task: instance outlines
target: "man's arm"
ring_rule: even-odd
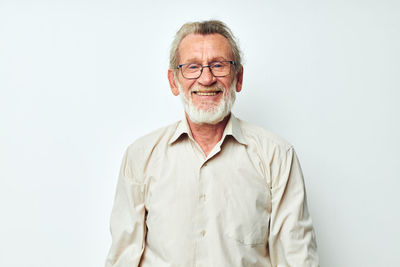
[[[274,161],[271,167],[272,177],[271,185],[272,197],[272,209],[270,226],[269,247],[270,256],[273,266],[319,266],[316,241],[311,218],[307,207],[305,187],[301,168],[298,159],[294,150],[291,148],[282,155],[278,156],[278,161]]]
[[[146,233],[145,218],[144,193],[144,185],[135,176],[134,169],[128,156],[128,152],[125,154],[118,180],[113,210],[111,216],[110,227],[112,238],[112,244],[105,265],[107,267],[138,267],[140,259],[145,247],[145,237]]]

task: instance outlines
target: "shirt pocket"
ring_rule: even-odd
[[[225,233],[227,237],[234,240],[240,244],[245,245],[266,245],[268,237],[271,206],[271,201],[269,189],[256,191],[247,190],[251,192],[244,192],[245,188],[240,192],[228,191],[226,197],[227,203],[225,211],[226,211]]]

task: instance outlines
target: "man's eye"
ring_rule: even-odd
[[[199,69],[200,68],[199,65],[195,65],[191,64],[192,65],[188,65],[187,68],[193,70]]]
[[[222,68],[223,66],[224,65],[220,63],[216,63],[212,65],[212,68]]]

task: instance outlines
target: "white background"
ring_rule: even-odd
[[[109,220],[120,162],[124,149],[138,137],[183,117],[180,101],[170,93],[167,80],[169,46],[175,33],[184,22],[214,18],[225,21],[239,39],[245,58],[243,91],[238,95],[234,111],[238,117],[269,129],[294,144],[301,161],[305,176],[310,210],[314,221],[322,267],[400,266],[399,244],[400,236],[400,204],[399,187],[400,145],[399,106],[400,92],[400,2],[395,0],[277,1],[110,1],[79,0],[32,1],[0,0],[0,267],[102,267],[110,245]]]

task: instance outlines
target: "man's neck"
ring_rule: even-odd
[[[230,115],[226,116],[222,121],[216,124],[197,124],[192,122],[186,114],[185,115],[191,132],[194,139],[199,145],[203,151],[206,156],[210,153],[215,146],[221,139],[226,126],[229,119]]]

